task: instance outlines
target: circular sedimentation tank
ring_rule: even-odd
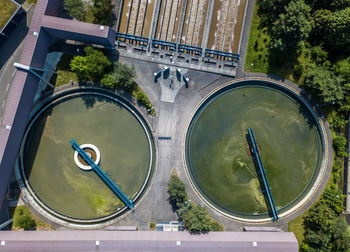
[[[144,193],[149,183],[153,173],[154,159],[154,147],[152,135],[148,125],[136,108],[120,97],[109,92],[98,89],[77,89],[63,92],[48,98],[34,109],[23,140],[18,161],[18,173],[32,205],[49,219],[53,217],[58,223],[99,224],[115,218],[128,211],[128,209],[123,202],[103,181],[93,170],[79,168],[76,162],[86,164],[81,158],[74,158],[74,150],[69,142],[72,138],[87,151],[90,156],[95,159],[100,155],[100,167],[107,175],[135,205]]]
[[[188,175],[195,190],[206,203],[226,216],[242,221],[255,222],[263,222],[271,220],[270,208],[265,198],[264,188],[260,182],[258,170],[255,165],[251,154],[247,137],[247,128],[253,129],[272,194],[279,216],[283,217],[293,212],[306,202],[317,189],[325,169],[325,137],[318,117],[312,109],[297,93],[282,85],[268,81],[248,80],[229,84],[215,91],[203,100],[194,112],[185,135],[185,161]]]

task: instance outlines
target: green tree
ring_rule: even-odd
[[[340,10],[345,8],[350,7],[350,0],[332,0],[331,2],[331,6],[333,10]]]
[[[350,32],[349,34],[350,26],[350,7],[337,11],[333,12],[329,10],[319,10],[314,13],[313,18],[313,32],[316,36],[315,41],[324,40],[332,50],[337,49],[348,48],[350,45]]]
[[[285,6],[287,6],[290,1],[288,0],[259,0],[258,2],[257,0],[258,8],[258,12],[259,16],[262,20],[263,24],[268,26],[272,25],[273,22],[279,18],[279,15],[285,12]]]
[[[343,76],[346,82],[350,84],[350,57],[347,58],[339,61],[335,64],[335,71]],[[350,89],[349,90],[350,92]]]
[[[286,14],[280,14],[279,17],[273,24],[271,32],[271,47],[278,50],[283,51],[296,48],[299,41],[307,39],[312,28],[309,18],[310,13],[311,9],[303,0],[294,0],[296,1],[291,1],[285,9]]]
[[[100,81],[104,74],[110,70],[111,63],[106,56],[102,52],[91,47],[86,47],[84,50],[86,54],[86,57],[78,56],[74,57],[70,64],[71,69],[77,76],[80,81]]]
[[[94,17],[93,23],[105,25],[109,25],[110,24],[111,12],[112,14],[111,1],[109,0],[94,0],[94,4],[93,4],[91,12],[93,13],[93,17]]]
[[[126,65],[119,62],[117,62],[113,73],[116,81],[116,84],[120,87],[128,91],[131,91],[134,87],[134,80],[136,76],[136,73],[134,68],[131,68]]]
[[[347,156],[346,149],[346,145],[347,141],[345,137],[341,136],[336,136],[333,140],[333,146],[335,150],[337,156],[340,157],[345,157]]]
[[[341,78],[334,75],[335,74],[322,66],[313,66],[306,69],[304,84],[306,89],[317,98],[318,98],[321,103],[329,103],[333,102],[340,103],[344,97],[344,93],[341,84]]]
[[[86,18],[89,10],[89,6],[84,1],[80,0],[64,0],[64,8],[68,13],[70,16],[80,21],[84,21],[83,22],[87,21]]]
[[[94,0],[90,1],[78,0],[64,0],[64,7],[67,11],[70,16],[80,21],[104,25],[109,25],[111,17],[112,11],[111,2],[108,0]]]
[[[115,78],[114,78],[113,74],[106,74],[101,80],[101,86],[109,89],[114,89],[116,86]]]
[[[199,205],[192,205],[192,207],[181,216],[181,218],[185,225],[186,229],[190,231],[191,232],[197,233],[202,232],[206,232],[210,231],[212,227],[211,224],[211,218],[205,208]]]
[[[23,228],[25,230],[29,230],[35,227],[35,223],[33,219],[29,216],[25,215],[20,215],[17,220],[16,226],[20,228]]]
[[[184,203],[187,199],[187,194],[186,185],[175,175],[171,175],[168,185],[168,192],[170,200],[176,204],[177,205],[184,204]]]

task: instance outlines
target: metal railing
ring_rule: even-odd
[[[256,142],[254,134],[252,129],[250,127],[248,130],[248,134],[251,145],[252,155],[257,166],[259,171],[260,179],[264,187],[264,192],[266,193],[266,197],[270,207],[272,215],[272,219],[273,221],[277,221],[279,219],[275,204],[272,195],[271,190],[269,186],[265,171],[260,155],[257,143]]]
[[[92,168],[101,178],[111,189],[128,207],[131,210],[135,208],[133,204],[123,192],[112,182],[109,178],[100,168],[89,156],[77,143],[73,138],[69,142],[71,143],[73,147],[79,154]]]

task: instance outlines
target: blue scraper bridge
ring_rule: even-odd
[[[110,179],[101,169],[90,157],[77,143],[74,139],[72,139],[68,142],[70,142],[72,146],[79,154],[92,168],[100,177],[110,188],[125,204],[131,210],[135,208],[133,204],[123,192],[113,183]]]
[[[250,140],[251,153],[254,161],[257,167],[258,171],[259,178],[263,187],[263,192],[264,192],[272,214],[272,219],[273,221],[277,221],[279,219],[275,204],[272,195],[271,190],[269,186],[265,171],[260,155],[258,146],[256,142],[253,130],[250,127],[248,130],[249,142]]]

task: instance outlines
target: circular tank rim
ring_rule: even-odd
[[[329,128],[322,122],[322,116],[315,110],[319,107],[313,104],[309,97],[305,97],[305,92],[298,87],[293,87],[284,83],[266,78],[252,77],[249,78],[243,78],[227,82],[214,89],[204,96],[192,111],[185,128],[182,141],[182,159],[186,175],[191,187],[197,196],[210,208],[225,217],[239,222],[248,223],[263,223],[272,222],[271,218],[246,218],[232,214],[230,214],[220,209],[203,195],[204,194],[193,179],[187,163],[187,136],[191,128],[191,124],[193,120],[205,105],[216,97],[225,92],[225,90],[238,88],[238,84],[242,87],[246,81],[246,83],[253,82],[260,82],[279,92],[284,92],[289,97],[294,96],[299,102],[303,104],[313,117],[319,132],[321,143],[321,148],[322,155],[319,171],[313,184],[307,193],[292,207],[279,215],[281,221],[296,212],[308,203],[320,188],[319,188],[327,172],[328,163],[332,161],[332,154],[329,148],[328,137],[327,139]],[[237,84],[237,88],[233,86]],[[316,106],[314,110],[312,106]]]
[[[58,224],[65,226],[82,229],[87,228],[97,228],[108,225],[114,222],[118,219],[124,217],[131,212],[126,206],[108,215],[101,217],[88,219],[76,218],[64,215],[46,205],[40,198],[36,196],[35,192],[32,188],[24,172],[23,159],[23,155],[21,155],[26,141],[27,136],[33,124],[41,114],[44,111],[49,108],[49,107],[67,99],[89,94],[99,95],[100,96],[111,99],[122,106],[132,114],[141,125],[147,137],[150,150],[150,158],[148,172],[143,184],[135,198],[135,210],[142,201],[149,190],[154,177],[156,166],[156,148],[151,128],[149,124],[137,107],[119,95],[110,91],[104,89],[92,87],[84,88],[79,87],[77,88],[66,85],[68,88],[55,92],[52,96],[48,96],[37,104],[32,110],[29,117],[25,133],[21,143],[20,152],[16,162],[15,173],[18,182],[23,193],[25,203],[27,203],[44,217]]]

